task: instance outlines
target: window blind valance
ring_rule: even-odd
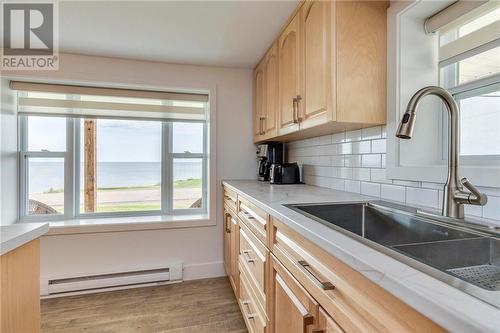
[[[205,120],[208,95],[204,94],[180,93],[143,90],[122,89],[67,85],[35,83],[12,81],[10,85],[11,89],[18,91],[18,114],[65,116],[94,118],[103,117],[128,118],[137,118],[167,120]]]

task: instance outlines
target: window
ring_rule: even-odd
[[[452,23],[443,31],[439,31],[439,50],[440,84],[452,93],[460,107],[461,137],[461,155],[470,157],[487,156],[500,156],[500,13],[500,6],[487,6],[469,14]]]
[[[101,95],[83,95],[25,91],[18,88],[21,171],[20,215],[23,220],[61,219],[161,214],[183,214],[206,213],[208,205],[208,169],[206,101],[176,101],[160,99],[132,98]],[[158,112],[168,111],[168,117],[158,117]],[[47,105],[54,105],[48,111],[44,111]],[[141,107],[149,110],[142,114]],[[91,112],[85,112],[86,107],[90,108]],[[96,116],[97,111],[104,116]]]

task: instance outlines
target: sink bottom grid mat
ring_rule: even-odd
[[[500,266],[487,264],[483,265],[464,267],[456,268],[452,269],[448,269],[447,272],[451,273],[465,280],[492,291],[500,290]]]

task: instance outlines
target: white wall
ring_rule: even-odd
[[[216,102],[217,204],[217,225],[194,228],[69,235],[42,236],[41,247],[41,278],[102,272],[132,268],[136,266],[154,265],[182,261],[185,266],[185,279],[191,279],[223,275],[222,254],[222,209],[220,180],[225,179],[249,179],[255,177],[256,167],[252,137],[252,71],[248,69],[236,69],[181,65],[136,61],[120,59],[63,54],[60,58],[60,67],[58,71],[16,73],[8,76],[42,81],[69,82],[103,85],[149,87],[164,89],[204,89],[216,87]],[[17,197],[17,187],[9,183],[8,196]],[[12,155],[4,155],[2,147],[2,163],[13,163]],[[9,200],[3,200],[2,209],[16,209]],[[8,177],[16,178],[11,169]],[[9,141],[16,133],[9,133]],[[2,116],[2,127],[6,124]]]

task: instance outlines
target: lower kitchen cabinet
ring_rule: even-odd
[[[224,250],[224,266],[226,273],[228,276],[234,292],[238,295],[239,287],[239,271],[238,267],[239,245],[239,226],[238,219],[235,212],[233,212],[230,208],[226,207],[224,209],[224,236],[223,238],[224,242],[223,246]]]
[[[263,206],[238,192],[236,196],[236,212],[225,204],[224,249],[225,266],[247,327],[250,333],[330,333],[353,332],[444,332],[442,328],[347,265],[266,212]],[[236,190],[232,188],[225,192]]]
[[[40,243],[37,238],[5,254],[0,257],[0,332],[26,332],[33,333],[40,332]]]
[[[319,308],[318,304],[275,257],[271,254],[271,290],[269,299],[270,318],[271,323],[269,332],[278,333],[299,333],[310,332],[317,322]]]

